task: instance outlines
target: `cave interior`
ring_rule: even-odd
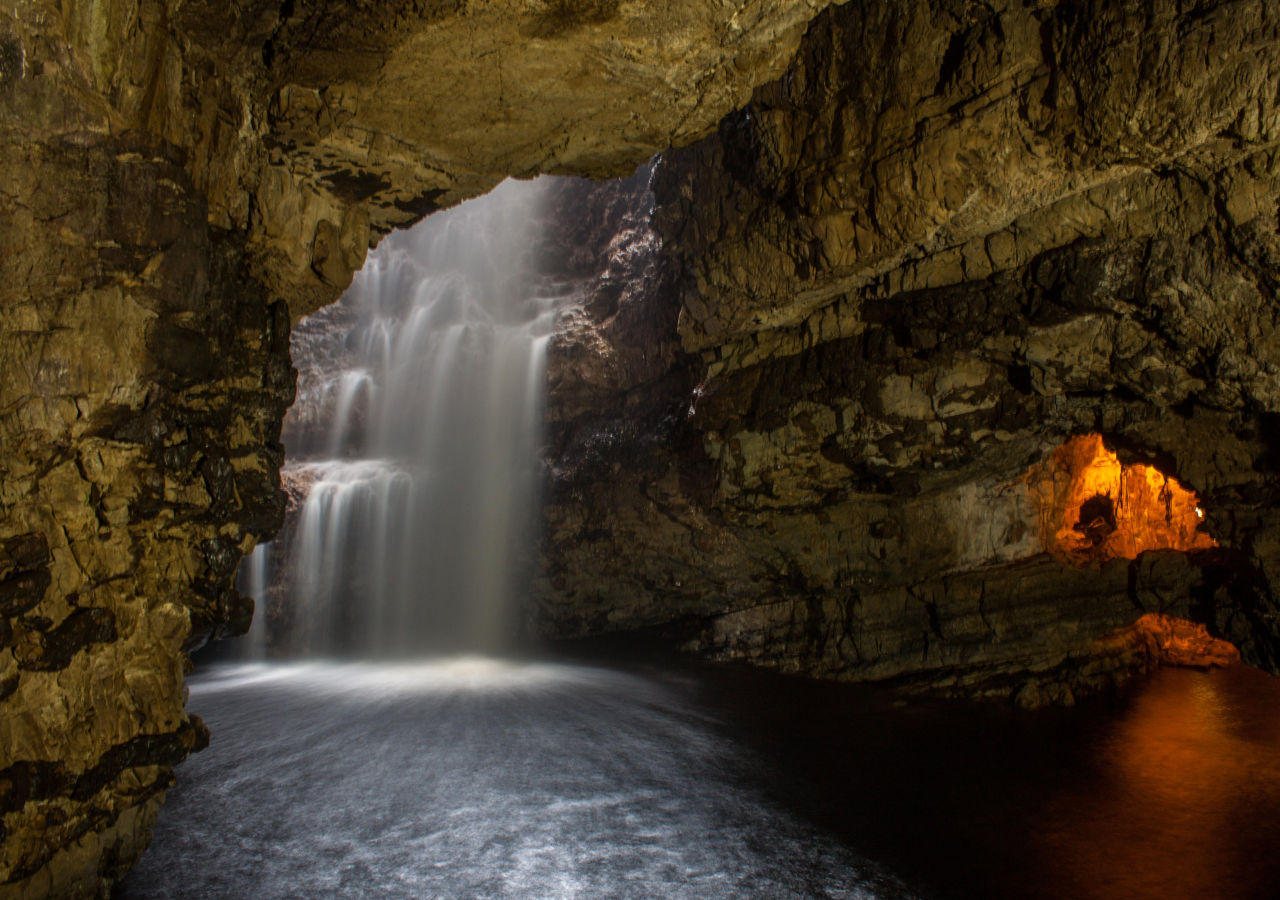
[[[482,633],[569,658],[652,660],[747,675],[702,674],[737,723],[744,691],[766,697],[740,737],[801,708],[913,739],[899,706],[932,710],[966,734],[994,715],[1083,747],[1107,709],[1127,710],[1105,757],[1118,782],[1165,797],[1145,761],[1170,753],[1198,810],[1221,789],[1225,813],[1194,833],[1216,837],[1272,810],[1234,789],[1264,769],[1280,650],[1280,22],[1272,0],[758,1],[713,5],[607,0],[340,3],[333,0],[22,0],[0,8],[0,833],[0,898],[124,896],[184,759],[216,758],[218,737],[188,705],[188,678],[245,652],[286,660],[358,647],[403,653],[423,631]],[[467,277],[521,284],[519,315],[486,308],[452,324],[470,337],[501,324],[501,360],[455,393],[494,413],[478,446],[447,443],[481,417],[433,415],[451,466],[433,481],[370,465],[393,455],[402,418],[374,402],[404,367],[374,371],[364,286],[431,228]],[[324,627],[289,578],[304,545],[369,558],[389,541],[371,517],[308,533],[305,511],[320,487],[350,511],[376,490],[405,506],[399,597],[437,579],[453,594],[493,596],[482,613],[432,615],[355,605],[368,569],[326,569]],[[1011,897],[1027,885],[971,872],[961,857],[995,851],[950,835],[947,873],[900,848],[920,837],[885,812],[883,834],[817,805],[805,815],[896,872],[920,869],[924,894],[964,896],[964,878]],[[1170,872],[1204,896],[1273,897],[1280,869],[1231,864],[1225,888],[1201,843],[1179,858],[1153,841],[1136,896],[1168,896]],[[445,227],[514,185],[536,186],[536,202],[510,206],[472,259]],[[386,408],[455,397],[444,385],[472,344],[425,344],[411,355],[428,373]],[[1090,896],[1066,862],[1092,851],[1062,838],[1053,877],[1063,896]],[[374,336],[395,347],[415,322],[397,293]],[[817,762],[835,768],[864,752],[848,727]],[[480,471],[506,473],[483,503],[458,492]],[[482,543],[486,561],[446,577],[435,558],[469,560]],[[763,759],[816,762],[760,737]],[[479,304],[446,284],[434,309]],[[432,889],[534,897],[539,887]],[[1262,827],[1249,852],[1275,855],[1277,833]],[[537,393],[499,381],[494,372],[536,377]],[[520,463],[496,468],[495,446],[520,448]],[[1248,722],[1221,712],[1236,702],[1265,710]],[[507,688],[505,668],[465,676]],[[872,890],[912,896],[892,875]],[[437,490],[451,517],[429,518]]]

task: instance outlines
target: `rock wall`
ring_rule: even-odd
[[[534,628],[555,638],[644,630],[703,653],[812,674],[1045,701],[1120,679],[1151,658],[1125,628],[1147,611],[1194,618],[1236,643],[1249,663],[1279,666],[1276,443],[1280,245],[1279,20],[1268,2],[1205,3],[1192,10],[1171,2],[958,4],[920,1],[833,6],[815,20],[793,65],[701,143],[665,155],[654,184],[668,289],[654,303],[649,333],[667,335],[665,388],[649,373],[617,388],[603,415],[581,419],[555,470]],[[1215,549],[1192,554],[1159,552],[1077,568],[1046,555],[1030,477],[1068,437],[1099,432],[1125,462],[1152,463],[1199,494]]]
[[[3,324],[3,534],[0,567],[3,735],[0,764],[0,810],[4,816],[0,873],[31,896],[72,895],[98,878],[118,878],[140,851],[174,764],[208,741],[201,723],[183,713],[185,652],[208,638],[245,630],[253,607],[229,586],[240,556],[278,525],[279,421],[293,396],[293,375],[287,359],[288,314],[283,302],[270,303],[243,274],[241,247],[205,228],[205,205],[174,156],[140,135],[81,141],[58,135],[39,147],[6,145],[8,162],[42,172],[13,198],[19,214],[0,227],[5,242]]]
[[[231,587],[238,558],[280,525],[280,422],[294,391],[288,348],[290,322],[337,297],[379,234],[492,186],[504,176],[553,170],[605,176],[628,170],[669,143],[697,139],[791,59],[806,23],[825,1],[670,4],[654,2],[397,2],[355,5],[321,0],[221,3],[198,0],[11,0],[0,7],[0,494],[0,897],[104,896],[142,850],[174,765],[208,739],[202,725],[183,711],[185,654],[208,639],[246,629],[253,605]]]

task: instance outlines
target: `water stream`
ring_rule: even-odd
[[[919,701],[900,706],[891,695],[857,686],[819,684],[738,670],[506,661],[473,657],[391,665],[321,663],[225,668],[193,678],[190,705],[213,729],[213,745],[184,764],[156,827],[153,846],[126,881],[120,900],[343,898],[784,900],[788,898],[1035,898],[1041,900],[1274,900],[1280,880],[1280,681],[1242,667],[1224,671],[1163,670],[1121,700],[1030,714],[1010,708]]]
[[[242,589],[249,593],[257,571],[275,565],[288,615],[279,643],[294,656],[407,657],[446,650],[498,650],[512,630],[511,606],[522,567],[529,557],[545,353],[556,315],[557,296],[534,276],[529,239],[548,180],[505,182],[490,193],[383,239],[338,305],[319,314],[326,326],[300,325],[294,348],[302,368],[298,402],[312,427],[286,429],[286,483],[300,499],[278,559],[250,560],[241,574]]]

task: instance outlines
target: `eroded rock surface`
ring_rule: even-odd
[[[1055,703],[1151,663],[1150,641],[1129,627],[1144,612],[1198,620],[1253,662],[1276,670],[1280,540],[1277,479],[1280,20],[1267,0],[1034,3],[855,2],[827,10],[801,35],[826,2],[380,2],[20,1],[0,9],[0,436],[0,897],[103,896],[141,850],[173,766],[206,737],[183,709],[183,654],[203,640],[246,628],[251,605],[230,587],[238,557],[281,522],[279,425],[294,388],[287,352],[290,322],[338,297],[376,236],[516,175],[547,171],[614,177],[674,143],[655,179],[656,212],[636,184],[581,190],[624,227],[571,229],[557,265],[590,283],[558,342],[551,370],[548,529],[531,625],[556,638],[648,630],[703,653],[815,674]],[[1199,494],[1216,548],[1070,566],[1044,553],[1030,479],[1069,435],[1100,432],[1126,462],[1154,463]]]
[[[1274,466],[1280,249],[1280,110],[1276,95],[1280,24],[1270,3],[1178,4],[1156,1],[1084,4],[860,3],[831,8],[815,21],[793,66],[704,141],[666,155],[656,177],[657,224],[680,317],[672,373],[692,371],[693,388],[635,404],[623,389],[593,427],[585,421],[554,482],[536,628],[559,637],[648,630],[701,652],[807,673],[1047,702],[1124,677],[1153,658],[1124,629],[1146,611],[1195,618],[1238,645],[1246,660],[1276,671],[1277,480]],[[1047,556],[1032,480],[1067,438],[1099,432],[1125,462],[1152,463],[1198,493],[1216,550],[1151,554],[1078,568]],[[675,328],[666,299],[655,305],[655,332]]]
[[[0,763],[0,809],[4,816],[0,872],[13,896],[84,895],[123,873],[142,849],[173,765],[208,741],[202,724],[183,712],[185,652],[208,638],[244,631],[253,609],[229,584],[241,555],[278,526],[284,507],[278,495],[279,422],[293,395],[293,374],[287,359],[288,312],[283,303],[270,303],[244,274],[241,248],[229,237],[208,233],[203,202],[167,148],[139,135],[86,139],[58,135],[39,147],[5,145],[42,173],[41,180],[9,181],[16,215],[0,226],[6,246],[17,249],[3,260],[3,436],[3,633]]]

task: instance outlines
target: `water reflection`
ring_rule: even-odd
[[[1280,896],[1280,868],[1277,864],[1277,816],[1280,806],[1280,697],[1275,680],[1241,666],[1224,672],[1163,671],[1098,740],[1096,752],[1097,782],[1088,795],[1063,790],[1044,810],[1043,821],[1052,826],[1043,832],[1040,858],[1050,882],[1062,884],[1059,895],[1086,898],[1154,897],[1239,898]]]
[[[440,897],[445,898],[742,898],[877,897],[1275,900],[1280,879],[1280,681],[1242,667],[1215,671],[1163,670],[1122,699],[1030,714],[999,706],[900,701],[885,692],[724,668],[612,667],[513,662],[472,657],[431,664],[244,666],[196,678],[190,703],[213,727],[214,744],[185,764],[156,829],[155,845],[126,883],[122,898]]]
[[[751,675],[711,676],[701,690],[757,756],[761,779],[783,803],[937,898],[1035,898],[1039,900],[1170,900],[1174,899],[1273,900],[1280,896],[1280,680],[1243,666],[1208,671],[1162,669],[1121,697],[1028,714],[1000,707],[925,701],[900,706],[884,694],[851,686],[761,680]]]

